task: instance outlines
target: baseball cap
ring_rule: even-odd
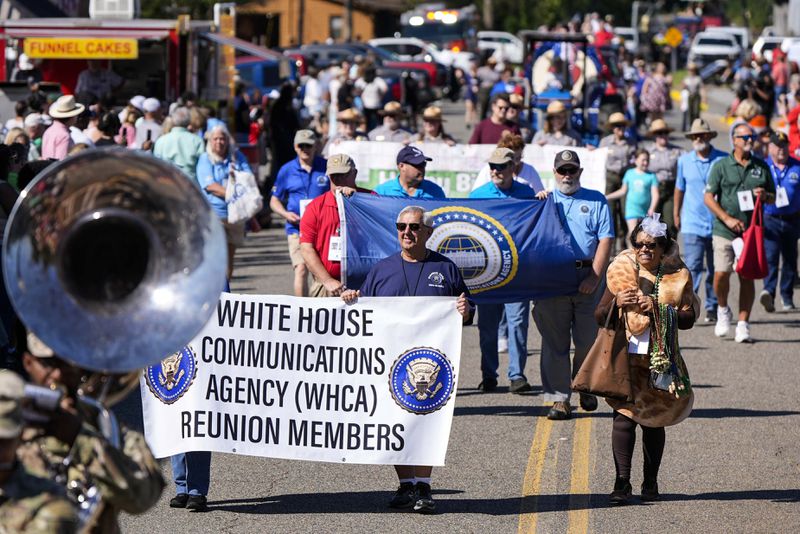
[[[496,148],[492,153],[488,161],[489,163],[494,164],[506,164],[514,160],[514,151],[509,148]]]
[[[140,110],[144,109],[143,108],[143,104],[146,99],[147,98],[142,95],[136,95],[129,100],[129,103],[137,109]]]
[[[50,358],[55,356],[54,351],[32,332],[27,332],[27,342],[28,352],[32,355],[38,358]]]
[[[294,145],[298,145],[305,144],[314,145],[316,142],[316,135],[313,131],[308,129],[298,130],[294,137]]]
[[[151,97],[144,100],[142,104],[142,108],[145,112],[152,113],[158,111],[161,107],[160,101],[156,98]]]
[[[777,145],[785,145],[789,143],[789,139],[786,133],[779,131],[773,131],[770,136],[770,142]]]
[[[326,174],[329,176],[333,174],[344,174],[349,172],[356,167],[351,157],[345,154],[336,154],[329,157],[326,168]]]
[[[18,375],[13,372],[6,370],[0,370],[0,439],[5,439],[14,438],[20,435],[22,430],[23,424],[21,401],[24,395],[24,382]]]
[[[554,162],[554,168],[557,169],[569,166],[580,167],[580,161],[577,153],[571,150],[564,150],[556,154]]]
[[[426,157],[420,149],[412,146],[406,146],[400,150],[397,156],[397,164],[404,163],[408,163],[413,165],[417,165],[433,160],[430,158]]]
[[[41,114],[33,112],[27,115],[24,120],[24,126],[29,128],[35,126],[45,124]]]

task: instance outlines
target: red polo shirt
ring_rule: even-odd
[[[337,280],[341,280],[341,262],[328,260],[329,241],[331,237],[339,235],[340,222],[335,195],[329,191],[314,199],[306,208],[300,223],[300,243],[311,243],[319,256],[323,265],[328,273]],[[356,187],[357,192],[375,194],[370,190]]]

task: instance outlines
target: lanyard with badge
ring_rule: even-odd
[[[737,162],[736,167],[739,178],[739,182],[737,186],[737,194],[740,211],[744,212],[749,211],[755,210],[753,191],[749,189],[745,190],[740,190],[744,185],[748,168],[752,163],[752,162],[746,166],[742,166]],[[761,172],[760,168],[756,166],[753,170],[753,175],[760,176]]]
[[[302,218],[304,212],[307,207],[314,199],[309,197],[313,171],[313,165],[311,169],[307,174],[308,178],[306,184],[305,198],[299,200],[299,205],[300,217]]]
[[[770,161],[770,166],[772,174],[775,179],[776,190],[775,205],[778,209],[789,205],[788,194],[786,188],[782,184],[787,172],[789,171],[789,165],[785,164],[783,171],[782,171],[775,166],[774,162]]]

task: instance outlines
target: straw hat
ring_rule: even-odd
[[[423,120],[434,122],[446,122],[442,115],[442,109],[436,106],[431,106],[426,108],[423,112]]]
[[[630,125],[630,121],[628,121],[624,114],[620,112],[615,112],[610,115],[607,122],[609,126],[622,125],[626,126]]]
[[[717,137],[717,132],[712,130],[709,124],[705,120],[701,118],[696,118],[693,122],[689,131],[684,133],[685,138],[691,138],[696,135],[706,134],[710,134],[712,138]]]
[[[378,112],[379,115],[384,116],[398,116],[403,115],[403,111],[402,106],[399,102],[395,101],[390,101],[385,105],[383,109]]]
[[[546,111],[546,115],[549,116],[565,113],[567,110],[566,106],[560,101],[553,101],[548,104]]]
[[[63,95],[56,100],[49,108],[49,116],[57,119],[74,117],[79,115],[84,111],[85,107],[84,105],[76,103],[74,95]]]
[[[664,132],[669,133],[674,130],[662,119],[653,120],[647,133],[650,135],[653,135],[657,133]]]
[[[337,120],[341,122],[359,122],[361,119],[361,115],[356,109],[352,108],[347,108],[337,114]]]

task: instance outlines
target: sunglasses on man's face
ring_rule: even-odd
[[[637,250],[641,250],[642,248],[646,248],[646,249],[651,251],[655,250],[658,246],[658,243],[654,242],[635,242],[633,243],[632,244],[633,248]]]
[[[397,222],[396,227],[399,232],[405,232],[407,227],[411,232],[418,232],[424,225],[420,223],[407,223]]]
[[[579,167],[570,166],[566,166],[556,170],[559,174],[569,176],[573,176],[579,173],[580,169]]]
[[[752,134],[749,134],[745,135],[740,135],[734,136],[738,139],[741,139],[745,141],[754,141],[758,138],[757,135]]]
[[[510,165],[510,161],[506,163],[489,163],[490,170],[498,172],[502,172]]]
[[[302,150],[311,150],[313,147],[313,145],[309,144],[299,144],[298,147]]]

